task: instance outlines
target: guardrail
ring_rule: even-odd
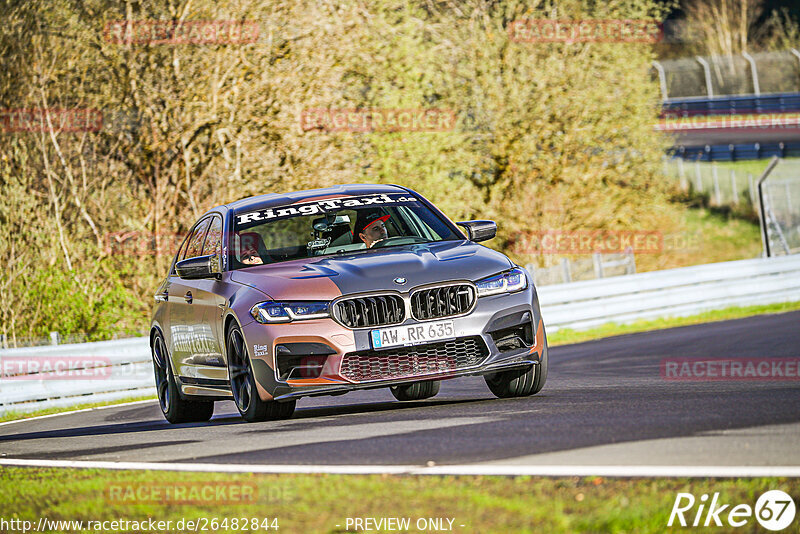
[[[611,322],[623,323],[643,319],[687,315],[720,308],[800,300],[800,254],[775,258],[737,261],[538,287],[544,320],[550,333],[562,328],[585,329]],[[99,342],[0,350],[0,414],[12,411],[26,411],[155,394],[153,374],[147,337]]]
[[[800,300],[800,254],[776,258],[744,260],[681,268],[587,281],[537,287],[544,319],[550,333],[562,328],[585,329],[611,322],[623,323],[672,316],[683,316],[726,307],[765,304]]]
[[[0,414],[15,411],[21,412],[151,395],[155,395],[153,370],[147,336],[108,341],[0,350]]]

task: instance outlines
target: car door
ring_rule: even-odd
[[[171,355],[173,362],[173,368],[178,376],[184,377],[197,375],[193,370],[194,364],[194,354],[201,351],[196,332],[200,329],[199,322],[203,316],[197,317],[194,304],[194,295],[196,291],[191,280],[183,280],[175,274],[170,276],[169,295],[170,330],[172,339]],[[211,217],[206,217],[197,223],[190,232],[185,252],[179,261],[201,255],[204,240],[211,221]]]
[[[222,282],[216,279],[191,280],[193,301],[191,305],[194,309],[193,315],[198,325],[203,325],[196,333],[202,349],[202,357],[196,353],[195,357],[200,365],[206,365],[214,367],[223,367],[227,373],[225,359],[222,353],[224,335],[222,323],[222,317],[226,298],[220,294],[223,286]],[[213,255],[217,256],[217,265],[221,265],[222,228],[223,224],[222,217],[213,214],[200,256]]]
[[[175,296],[175,303],[172,309],[173,314],[176,318],[172,323],[176,333],[176,342],[174,358],[178,375],[182,377],[182,382],[200,385],[222,385],[216,381],[227,380],[227,368],[222,354],[221,313],[225,298],[217,294],[223,285],[216,279],[185,280],[178,278],[172,286]],[[211,254],[221,255],[222,218],[215,214],[200,221],[196,226],[190,238],[184,259]]]
[[[162,327],[169,354],[174,354],[174,347],[173,330],[171,326],[174,319],[173,314],[171,311],[177,295],[172,287],[175,282],[179,281],[175,269],[175,264],[184,257],[190,234],[187,234],[185,237],[171,263],[169,272],[155,294],[155,299],[158,304],[157,320]],[[170,292],[172,289],[172,298],[170,298]]]

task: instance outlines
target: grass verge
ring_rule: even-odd
[[[85,409],[88,409],[121,404],[143,400],[154,400],[157,398],[154,396],[144,396],[124,398],[116,400],[91,403],[83,403],[68,407],[61,407],[44,409],[27,412],[10,411],[0,415],[0,422],[5,422],[10,421],[27,419],[35,417]]]
[[[194,520],[207,521],[208,531],[230,532],[232,518],[267,518],[283,532],[349,532],[347,518],[409,518],[410,527],[399,532],[431,531],[435,528],[418,528],[417,521],[442,517],[445,528],[451,518],[453,532],[663,532],[678,492],[688,492],[697,496],[719,492],[719,504],[747,504],[753,507],[760,493],[779,488],[799,500],[800,479],[772,478],[746,479],[673,479],[577,477],[563,478],[471,476],[304,475],[272,475],[86,470],[45,468],[4,468],[0,470],[0,518],[32,521],[35,526],[41,516],[51,520],[81,521],[85,521],[142,520],[172,521],[171,533],[179,530],[176,522]],[[756,529],[756,519],[750,516],[747,529]],[[217,529],[210,529],[212,517],[220,523]],[[696,507],[685,516],[692,523]],[[222,519],[228,518],[228,529],[222,528]],[[727,511],[720,518],[726,521]]]
[[[663,239],[664,251],[654,254],[636,254],[637,272],[644,272],[753,258],[758,257],[762,250],[762,245],[759,225],[749,221],[727,215],[706,207],[686,208],[682,213],[681,222],[682,231],[672,234],[664,234]]]
[[[676,317],[651,320],[643,320],[628,324],[609,323],[592,329],[577,331],[566,328],[547,335],[549,346],[570,344],[619,335],[657,330],[690,325],[742,318],[758,315],[781,313],[800,310],[800,302],[786,302],[776,304],[739,307],[732,307],[684,317]]]

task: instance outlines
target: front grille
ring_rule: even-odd
[[[418,320],[427,320],[463,314],[471,309],[475,301],[476,291],[473,286],[466,284],[461,284],[425,289],[414,292],[411,297],[411,308],[413,317]]]
[[[353,298],[339,301],[333,307],[334,318],[347,327],[352,328],[373,327],[401,323],[405,317],[405,305],[403,299],[396,295],[379,295],[375,296]]]
[[[368,351],[347,353],[342,360],[341,375],[353,381],[364,381],[419,376],[468,368],[480,364],[488,355],[488,349],[480,336],[473,336],[442,342],[386,350],[378,352]]]

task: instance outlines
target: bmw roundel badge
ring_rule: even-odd
[[[394,279],[394,282],[400,285],[404,285],[407,281],[406,278],[402,277],[398,277]]]

